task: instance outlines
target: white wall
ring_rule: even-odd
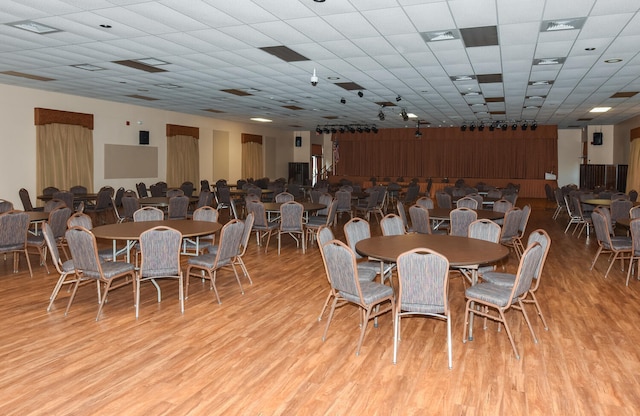
[[[582,161],[580,157],[582,153],[582,130],[578,129],[558,129],[558,165],[557,180],[558,186],[563,186],[569,184],[579,184],[579,167]]]
[[[199,127],[201,156],[199,161],[202,178],[212,182],[222,177],[234,182],[241,177],[241,133],[261,135],[271,141],[277,139],[277,148],[287,147],[294,136],[292,132],[272,128],[264,124],[252,123],[240,124],[217,119],[88,98],[0,84],[0,122],[3,127],[3,133],[0,137],[0,174],[0,198],[11,200],[17,208],[21,208],[17,191],[24,186],[30,193],[33,201],[40,191],[36,189],[36,174],[34,108],[38,107],[75,112],[94,114],[94,189],[107,185],[136,189],[134,184],[142,179],[149,184],[166,178],[166,123]],[[138,145],[138,130],[148,130],[150,134],[150,146],[158,146],[158,178],[138,178],[105,180],[104,175],[104,144]],[[277,165],[273,176],[286,176],[288,172]]]
[[[587,127],[588,153],[588,164],[614,164],[614,149],[615,145],[614,134],[614,129],[613,125],[595,125]],[[591,144],[593,140],[593,132],[601,132],[603,136],[602,145],[595,145]]]

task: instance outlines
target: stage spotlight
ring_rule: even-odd
[[[408,115],[405,109],[402,109],[400,116],[401,114],[401,116],[404,121],[408,121]]]
[[[362,93],[364,92],[360,91],[357,93],[360,98],[362,98],[364,94]]]
[[[358,133],[362,133],[363,132],[363,128],[360,126],[358,126],[356,130],[357,130]]]
[[[494,131],[496,126],[496,123],[494,122],[490,124],[489,127],[489,131]]]
[[[382,109],[380,109],[378,115],[379,120],[384,121],[385,119],[385,114]]]
[[[346,104],[346,100],[343,96],[340,100],[341,105],[342,104]]]
[[[318,126],[316,129],[316,133],[318,134],[322,134],[322,129]]]
[[[524,122],[521,124],[521,128],[523,131],[527,129],[528,125],[526,122]]]
[[[463,131],[466,131],[467,127],[467,125],[466,124],[462,124],[460,128],[462,132]]]
[[[471,123],[470,127],[469,125],[469,130],[472,131],[474,131],[476,127],[475,123]]]
[[[378,133],[378,129],[374,124],[371,128],[372,132],[376,134]]]
[[[333,134],[337,133],[337,129],[334,127],[331,128],[331,133]]]
[[[504,123],[500,126],[503,131],[506,131],[508,126],[507,123]]]
[[[356,130],[355,129],[353,126],[349,126],[348,129],[350,133],[355,133]]]
[[[345,133],[345,128],[344,126],[340,126],[339,128],[339,132],[341,133]]]
[[[325,134],[329,134],[330,133],[330,129],[327,127],[325,127],[323,131]]]
[[[485,125],[482,121],[478,127],[479,132],[480,131],[483,131],[485,127]]]
[[[364,130],[366,133],[370,133],[371,132],[371,128],[369,126],[365,126]]]
[[[511,126],[512,131],[513,130],[516,130],[518,126],[517,123],[514,122]]]
[[[397,95],[396,100],[398,102],[402,100],[402,97],[399,95]]]
[[[537,123],[534,121],[531,125],[531,130],[536,130],[537,128]]]

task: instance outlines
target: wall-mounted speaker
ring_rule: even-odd
[[[603,143],[603,133],[601,132],[594,132],[593,135],[593,141],[590,143],[593,145],[602,145]]]
[[[148,145],[149,143],[149,131],[139,131],[139,144],[142,145]]]
[[[302,137],[300,136],[296,136],[295,139],[295,147],[302,147]]]

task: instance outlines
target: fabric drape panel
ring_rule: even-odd
[[[630,150],[627,176],[626,191],[628,192],[631,190],[640,190],[640,137],[636,138],[632,137],[632,140],[630,144]]]
[[[90,193],[93,189],[93,141],[92,132],[89,128],[78,125],[71,125],[54,123],[50,124],[36,125],[36,131],[37,135],[36,140],[36,183],[37,189],[41,190],[49,186],[54,186],[60,189],[69,189],[73,186],[78,185],[86,186]]]
[[[262,144],[252,141],[247,141],[242,144],[242,178],[261,178],[263,175],[263,165]]]
[[[539,126],[536,131],[506,131],[462,132],[456,128],[444,128],[425,130],[422,137],[414,138],[412,129],[385,129],[376,134],[340,134],[337,138],[340,144],[340,160],[335,169],[337,175],[355,176],[400,177],[440,177],[461,178],[468,177],[530,179],[544,179],[544,173],[557,169],[557,126]]]
[[[169,187],[179,187],[183,182],[189,181],[197,185],[200,181],[199,176],[199,148],[198,139],[191,136],[181,135],[167,136],[167,170],[166,181]]]

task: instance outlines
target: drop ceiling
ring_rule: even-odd
[[[256,116],[272,120],[272,126],[291,130],[314,129],[319,125],[376,124],[378,128],[414,126],[417,121],[437,126],[454,126],[484,121],[532,121],[567,128],[596,124],[615,124],[640,114],[640,6],[637,0],[336,0],[159,0],[0,0],[0,83],[90,97],[246,123]],[[406,121],[399,115],[403,109],[419,118]],[[613,107],[607,113],[590,113],[592,107]],[[315,87],[309,82],[315,68],[319,81]]]

